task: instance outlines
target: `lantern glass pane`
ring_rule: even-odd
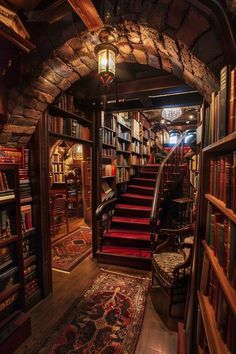
[[[107,50],[105,49],[101,50],[100,50],[98,54],[98,71],[99,73],[104,72],[108,71],[107,70]]]
[[[107,51],[109,52],[109,72],[113,74],[114,76],[115,74],[115,52],[111,50]]]

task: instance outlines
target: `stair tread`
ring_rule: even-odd
[[[122,197],[126,197],[138,199],[144,199],[153,200],[153,196],[149,196],[137,194],[131,193],[124,193],[120,196]]]
[[[149,225],[150,221],[150,218],[131,217],[114,216],[112,218],[112,222],[116,222],[137,224],[142,224]]]
[[[120,238],[124,239],[141,240],[146,241],[150,241],[150,231],[149,233],[145,233],[137,232],[136,233],[132,232],[128,232],[128,229],[126,232],[122,230],[118,231],[112,231],[112,229],[104,233],[104,237],[111,237],[119,239]]]
[[[111,228],[107,231],[106,232],[118,233],[122,233],[137,234],[141,234],[150,235],[150,231],[142,231],[134,230],[114,228],[113,227]]]
[[[150,191],[154,191],[155,188],[153,187],[146,186],[142,186],[131,184],[130,183],[129,187],[140,189],[142,189]]]
[[[155,179],[144,178],[138,177],[134,177],[136,178],[132,178],[132,181],[150,181],[154,182],[157,180]]]
[[[129,204],[125,204],[119,203],[115,205],[115,209],[119,209],[134,210],[151,211],[151,207],[147,206],[137,205]]]
[[[109,253],[115,255],[120,255],[132,257],[145,258],[151,258],[151,253],[149,250],[136,248],[132,247],[111,246],[110,246],[103,246],[102,248],[102,252],[105,253]]]

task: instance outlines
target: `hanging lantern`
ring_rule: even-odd
[[[101,81],[104,86],[107,86],[114,80],[116,68],[116,56],[118,52],[118,50],[113,44],[109,43],[102,43],[95,48],[95,51],[97,55],[98,61],[98,74]]]

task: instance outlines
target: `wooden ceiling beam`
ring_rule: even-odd
[[[97,11],[92,1],[90,0],[82,0],[84,1],[78,0],[67,0],[74,10],[77,13],[88,29],[90,31],[95,31],[105,26]]]

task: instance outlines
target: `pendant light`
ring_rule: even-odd
[[[101,43],[95,47],[95,54],[97,55],[98,65],[98,75],[102,85],[107,86],[114,80],[116,71],[116,55],[118,54],[118,50],[116,46],[112,44],[116,39],[113,28],[111,26],[107,26],[100,32],[99,36]]]

